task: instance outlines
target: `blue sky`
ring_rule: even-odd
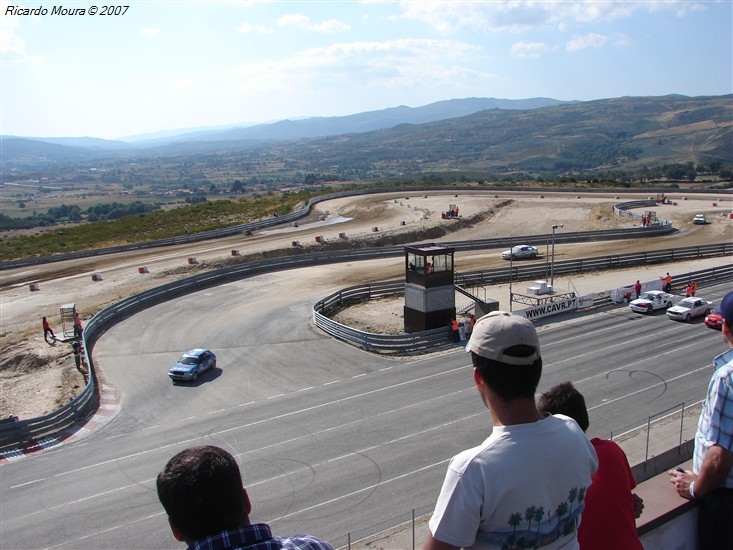
[[[13,3],[2,0],[0,16],[0,131],[3,135],[121,137],[171,129],[262,122],[310,116],[337,116],[404,105],[415,107],[442,100],[471,97],[514,99],[549,97],[562,100],[589,100],[625,96],[680,94],[691,96],[733,94],[733,5],[732,1],[590,1],[393,1],[131,1],[124,16],[89,15],[93,0]],[[48,8],[47,15],[11,15],[7,6]],[[86,15],[51,15],[53,5],[87,10]]]

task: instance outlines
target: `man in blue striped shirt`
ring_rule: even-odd
[[[732,550],[733,546],[733,291],[727,293],[716,310],[723,318],[722,334],[731,348],[713,359],[714,371],[702,409],[695,438],[693,461],[693,472],[670,471],[670,475],[679,495],[687,499],[699,499],[698,532],[698,545],[701,550],[716,549]]]
[[[294,550],[334,550],[329,543],[309,535],[299,535],[288,537],[274,537],[266,523],[250,524],[251,504],[246,490],[243,485],[239,466],[232,455],[217,446],[201,446],[183,450],[170,459],[156,480],[158,496],[167,513],[171,530],[177,540],[186,542],[189,550],[271,550],[275,549]]]

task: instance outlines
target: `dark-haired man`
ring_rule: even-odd
[[[183,450],[171,458],[157,478],[157,490],[159,498],[168,515],[170,528],[175,538],[188,544],[189,550],[269,550],[274,549],[297,550],[333,550],[331,544],[309,535],[298,535],[290,537],[273,537],[269,526],[264,523],[250,524],[251,504],[246,490],[243,486],[239,466],[232,455],[217,446],[201,446]]]
[[[644,506],[642,498],[632,492],[636,484],[624,452],[614,441],[594,437],[591,442],[598,456],[599,468],[592,478],[592,483],[585,494],[585,507],[578,533],[579,547],[596,550],[642,550],[642,545],[638,537],[635,520],[641,515]],[[537,405],[540,411],[555,415],[562,414],[575,420],[583,431],[587,432],[590,423],[587,409],[583,395],[568,381],[552,387],[541,395]]]
[[[522,316],[497,310],[477,320],[466,349],[471,353],[474,383],[492,418],[493,428],[491,435],[479,446],[460,453],[451,460],[429,527],[424,549],[535,547],[577,549],[577,527],[583,507],[585,492],[598,465],[595,451],[576,422],[568,417],[543,415],[535,405],[535,392],[543,369],[538,336],[532,323]]]

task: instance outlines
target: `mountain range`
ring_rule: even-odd
[[[257,125],[183,130],[165,135],[136,136],[128,141],[87,138],[42,138],[0,137],[2,171],[37,168],[69,163],[155,158],[182,159],[216,152],[220,163],[271,159],[262,165],[265,172],[272,173],[272,165],[288,161],[291,171],[329,173],[342,177],[365,177],[368,173],[391,174],[417,173],[429,170],[474,170],[495,172],[528,171],[536,173],[625,169],[669,163],[720,163],[733,166],[733,95],[701,97],[672,96],[628,97],[581,102],[567,102],[546,98],[507,100],[488,98],[453,99],[415,108],[403,106],[339,117],[306,118]]]

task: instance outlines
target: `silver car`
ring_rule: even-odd
[[[509,259],[511,260],[527,258],[533,259],[536,258],[539,252],[537,248],[533,246],[527,245],[518,245],[513,247],[509,250],[503,251],[501,255],[502,259]]]
[[[168,375],[173,381],[196,381],[199,375],[209,369],[216,368],[216,357],[214,353],[207,349],[200,349],[196,348],[186,352],[170,369]]]
[[[701,298],[693,297],[688,297],[683,299],[677,304],[666,311],[667,316],[671,319],[689,322],[693,317],[702,316],[707,316],[711,311],[712,307],[712,303]]]

